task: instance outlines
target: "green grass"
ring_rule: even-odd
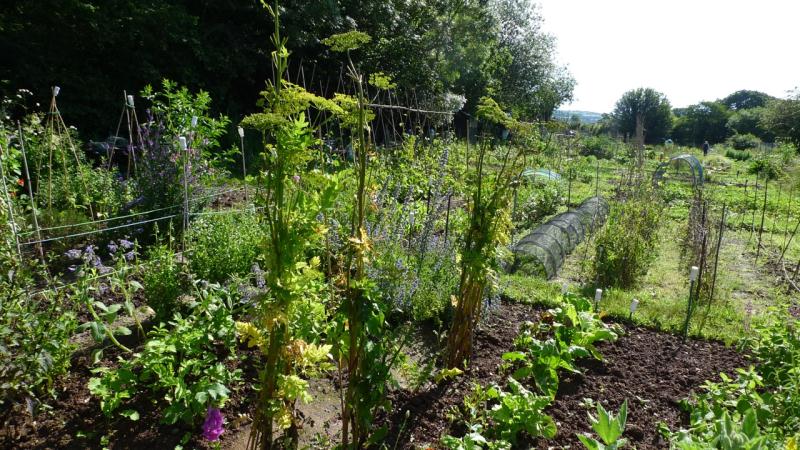
[[[699,305],[693,317],[689,331],[691,336],[733,343],[744,336],[748,310],[752,313],[751,324],[767,319],[769,307],[783,305],[799,296],[777,280],[777,274],[764,263],[776,260],[800,216],[800,166],[796,158],[784,168],[785,176],[769,184],[761,252],[756,265],[755,259],[757,238],[764,195],[763,180],[759,182],[758,191],[753,190],[755,176],[747,173],[751,161],[736,161],[724,157],[724,148],[704,158],[698,149],[674,148],[665,153],[665,157],[691,152],[705,164],[708,181],[705,186],[705,194],[713,211],[719,212],[723,204],[727,205],[726,228],[720,255],[715,301],[710,305]],[[664,214],[657,257],[637,287],[625,290],[612,288],[605,290],[600,309],[613,318],[628,320],[630,302],[635,298],[641,303],[631,320],[637,324],[677,334],[685,318],[689,290],[687,270],[680,261],[680,241],[685,232],[688,206],[692,196],[691,184],[672,178],[666,187],[672,199]],[[557,277],[551,281],[518,275],[502,275],[500,282],[505,296],[518,301],[552,306],[559,302],[562,283],[567,283],[571,291],[580,292],[590,298],[594,297],[595,283],[591,278],[591,261],[594,251],[594,244],[590,240],[579,245],[566,260]],[[625,175],[627,168],[614,160],[600,160],[599,185],[595,184],[595,165],[587,165],[571,186],[571,205],[575,207],[598,190],[601,196],[611,198],[620,177]],[[785,257],[793,269],[800,257],[800,235],[791,242]],[[646,160],[646,175],[650,175],[658,164],[657,160]],[[558,160],[554,159],[549,168],[557,168]]]

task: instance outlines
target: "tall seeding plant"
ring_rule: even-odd
[[[373,432],[372,425],[376,410],[385,405],[385,386],[391,375],[390,371],[399,353],[396,341],[386,323],[387,305],[381,301],[374,282],[368,278],[366,270],[372,256],[372,243],[366,228],[368,167],[368,156],[371,152],[369,123],[375,118],[368,106],[363,75],[357,70],[350,53],[370,41],[370,37],[364,33],[353,31],[335,35],[322,41],[334,51],[347,54],[348,75],[353,81],[356,91],[355,98],[338,94],[334,100],[343,110],[340,120],[342,125],[350,131],[353,148],[355,152],[354,167],[356,186],[350,233],[341,282],[343,296],[339,310],[336,315],[336,354],[340,369],[347,368],[347,386],[342,400],[342,448],[363,448],[370,442],[379,441],[386,432],[386,426]],[[389,80],[377,84],[373,78],[373,85],[389,87]]]
[[[263,250],[267,292],[256,299],[251,323],[237,323],[238,332],[251,345],[259,348],[264,356],[259,374],[259,394],[254,422],[248,444],[249,449],[271,449],[279,445],[274,441],[275,425],[282,431],[281,447],[297,448],[299,420],[295,407],[296,401],[310,401],[306,378],[331,367],[326,361],[331,347],[311,342],[315,334],[308,328],[310,320],[296,320],[301,316],[308,318],[308,311],[317,311],[325,296],[320,293],[324,288],[316,259],[307,257],[308,250],[319,244],[325,231],[317,217],[333,205],[337,189],[335,179],[314,170],[307,170],[319,145],[304,112],[313,106],[318,109],[332,108],[339,113],[336,105],[284,80],[287,71],[289,54],[279,32],[278,6],[264,5],[275,20],[273,40],[276,49],[271,55],[277,79],[262,93],[265,112],[250,115],[242,122],[243,126],[261,131],[264,138],[264,152],[265,169],[260,175],[260,201],[263,207],[263,221],[267,234]]]
[[[472,189],[468,206],[470,219],[464,238],[461,256],[461,275],[456,303],[454,319],[448,335],[446,365],[452,368],[463,366],[472,353],[474,329],[480,317],[482,301],[487,288],[494,278],[494,270],[497,265],[497,247],[509,241],[509,234],[512,224],[510,218],[510,206],[513,199],[513,189],[524,167],[525,157],[531,150],[538,148],[538,140],[533,128],[510,119],[492,98],[483,97],[478,107],[478,117],[490,125],[512,128],[517,144],[500,144],[485,135],[478,149],[477,161],[468,186]]]

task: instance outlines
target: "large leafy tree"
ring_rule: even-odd
[[[168,78],[191,89],[210,92],[216,109],[236,120],[255,110],[252,101],[263,88],[263,79],[272,79],[268,42],[273,20],[261,14],[259,0],[177,0],[166,2],[159,0],[39,0],[14,3],[0,10],[0,52],[4,57],[0,74],[0,96],[10,96],[17,88],[27,88],[38,94],[37,101],[46,106],[50,86],[61,85],[61,111],[83,132],[93,136],[114,131],[122,105],[122,91],[139,92],[144,86]],[[423,103],[452,92],[467,97],[467,108],[473,111],[479,97],[491,93],[520,117],[547,118],[557,106],[571,97],[574,82],[565,69],[553,62],[554,40],[541,31],[542,18],[531,4],[522,0],[281,0],[282,31],[293,60],[286,77],[326,96],[348,88],[342,56],[330,52],[320,41],[321,37],[356,29],[370,34],[374,41],[359,54],[360,70],[366,74],[382,71],[396,79],[398,99],[405,104]]]
[[[496,95],[502,103],[510,107],[517,117],[524,119],[549,119],[556,108],[561,104],[572,99],[575,81],[564,67],[557,65],[554,59],[555,39],[542,31],[543,20],[534,3],[524,0],[493,0],[491,7],[499,28],[499,47],[496,54],[501,63],[496,66]]]
[[[766,111],[764,106],[733,111],[728,120],[727,127],[733,133],[742,135],[747,134],[751,134],[766,142],[772,142],[775,137],[774,133],[765,127],[764,123]]]
[[[727,124],[730,116],[730,111],[723,103],[717,101],[713,102],[702,102],[681,110],[676,110],[677,117],[672,133],[673,139],[679,143],[687,145],[698,145],[707,140],[712,143],[723,142],[730,134]]]
[[[778,137],[785,139],[795,145],[796,148],[800,149],[800,90],[796,90],[786,99],[778,99],[770,101],[765,111],[764,118],[764,126]]]
[[[767,106],[768,102],[775,98],[767,94],[759,91],[749,90],[738,90],[719,101],[731,110],[737,111]]]
[[[636,131],[637,117],[641,116],[646,143],[652,143],[659,142],[667,136],[672,126],[672,115],[670,103],[665,95],[651,88],[640,88],[625,92],[617,102],[611,116],[615,129],[621,133],[635,136]]]

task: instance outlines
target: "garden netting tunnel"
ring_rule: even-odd
[[[555,275],[567,256],[585,239],[588,234],[604,223],[609,211],[608,202],[599,197],[591,197],[583,202],[578,208],[556,215],[524,237],[513,247],[514,261],[510,273],[519,272],[529,275],[542,276],[549,279]]]

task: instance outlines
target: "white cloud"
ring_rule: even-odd
[[[796,26],[800,11],[800,2],[793,0],[667,0],[535,0],[544,19],[544,30],[554,35],[558,43],[558,60],[567,65],[577,82],[574,102],[563,108],[608,112],[625,91],[639,87],[651,87],[665,94],[674,106],[681,107],[707,100],[715,100],[741,89],[759,90],[778,97],[785,97],[787,91],[800,85],[800,62],[796,48],[800,41],[800,27]]]

